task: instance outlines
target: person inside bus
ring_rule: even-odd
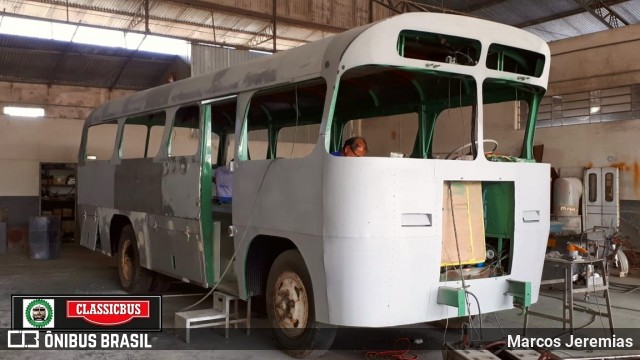
[[[368,151],[366,140],[362,137],[357,136],[349,138],[345,141],[341,151],[337,151],[330,153],[335,156],[354,157],[362,157],[366,155]]]
[[[221,166],[217,167],[214,171],[214,181],[216,185],[216,197],[218,202],[222,204],[227,203],[231,203],[232,199],[232,190],[233,174],[231,169],[233,158],[227,166]]]

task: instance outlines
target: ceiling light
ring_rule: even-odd
[[[25,117],[44,117],[45,113],[43,108],[23,107],[12,107],[8,106],[4,108],[4,113],[5,115]]]
[[[600,112],[601,108],[600,106],[592,106],[590,109],[590,114],[595,114]]]

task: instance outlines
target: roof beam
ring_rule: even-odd
[[[500,4],[505,2],[508,0],[489,0],[491,1],[487,1],[480,4],[469,6],[461,9],[458,11],[469,13],[481,10],[484,10],[485,8]]]
[[[27,19],[48,21],[54,23],[78,25],[92,28],[124,31],[146,35],[157,35],[169,38],[204,44],[222,46],[231,46],[239,50],[254,50],[265,51],[265,48],[252,48],[239,44],[229,44],[215,39],[215,31],[213,34],[214,40],[205,39],[190,37],[183,37],[159,33],[146,33],[142,31],[124,29],[124,28],[95,25],[87,23],[83,23],[59,20],[12,13],[4,11],[0,11],[0,16],[7,16]],[[202,24],[198,23],[158,17],[149,17],[154,20],[187,25],[211,29],[211,24]],[[216,26],[215,28],[219,30],[257,36],[261,34],[254,32]],[[309,43],[308,40],[290,38],[288,37],[279,37],[279,39],[303,43]],[[131,16],[133,14],[119,11],[111,13],[119,15]],[[58,0],[32,0],[38,2],[44,2],[46,3],[55,2]],[[83,9],[87,11],[92,9]]]
[[[56,61],[53,71],[51,72],[50,77],[48,84],[50,87],[57,79],[57,75],[63,62],[63,60],[67,60],[67,55],[70,48],[73,43],[70,40],[65,46],[63,51],[58,54]],[[79,27],[77,25],[71,39],[72,41],[75,37]]]
[[[544,17],[529,21],[513,25],[514,26],[520,28],[528,27],[559,19],[586,12],[583,8],[577,8],[572,10],[564,12],[557,13],[551,16]],[[611,0],[606,2],[607,6],[611,6],[628,1],[626,0]]]
[[[239,15],[259,20],[267,21],[271,22],[273,19],[273,15],[269,13],[264,13],[256,11],[229,6],[198,0],[164,0],[160,2],[166,2],[179,4],[210,11],[210,10]],[[293,19],[281,16],[277,16],[276,19],[279,23],[310,29],[334,33],[344,32],[350,28],[344,27],[321,24],[302,20]]]
[[[462,15],[468,15],[467,13],[452,9],[441,6],[436,6],[424,4],[413,0],[370,0],[371,4],[375,3],[388,9],[398,14],[408,12],[416,11],[429,12],[433,12],[450,13]],[[502,1],[507,1],[505,0],[499,0]]]
[[[580,5],[592,15],[600,21],[606,26],[611,29],[629,25],[629,23],[620,16],[606,4],[606,2],[602,0],[573,0]]]

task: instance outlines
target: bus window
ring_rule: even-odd
[[[369,118],[362,120],[352,120],[346,123],[343,129],[342,142],[351,137],[356,136],[362,136],[367,140],[368,146],[368,151],[367,156],[372,156],[387,157],[391,156],[404,157],[409,157],[413,150],[418,128],[418,113],[408,113],[404,114]]]
[[[464,106],[457,108],[453,108],[442,111],[436,119],[433,140],[433,157],[442,159],[465,160],[475,159],[471,147],[473,127],[472,122],[476,120],[474,114],[475,108],[471,106]]]
[[[311,125],[294,126],[283,128],[278,131],[277,142],[276,156],[282,158],[298,158],[305,157],[311,153],[318,139],[320,129],[319,124],[309,124]]]
[[[212,132],[211,135],[211,158],[214,164],[216,161],[220,146],[220,136],[214,132]]]
[[[326,94],[326,84],[323,78],[307,81],[258,92],[252,98],[247,117],[249,159],[261,159],[279,157],[304,157],[310,153],[317,140],[319,131]]]
[[[144,154],[147,131],[147,127],[143,125],[131,124],[127,122],[124,127],[121,151],[121,159],[142,158],[146,156]]]
[[[268,154],[268,132],[265,128],[261,130],[252,130],[248,132],[248,141],[249,159],[253,160],[257,160],[266,159]]]
[[[225,164],[230,162],[231,160],[235,160],[235,138],[233,133],[227,135],[227,145],[226,158],[224,159],[225,163]]]
[[[160,146],[166,118],[164,111],[127,118],[124,126],[121,150],[121,158],[124,159],[154,157],[157,153]]]
[[[113,153],[114,145],[118,127],[117,121],[116,120],[99,124],[88,127],[86,147],[85,148],[86,160],[109,160]]]
[[[453,150],[471,142],[475,119],[476,87],[474,79],[467,75],[439,73],[373,65],[368,65],[351,69],[345,72],[340,80],[331,131],[331,144],[330,151],[338,151],[349,134],[374,137],[367,140],[370,155],[399,157],[408,156],[416,158],[444,158]],[[419,120],[422,115],[425,128],[418,140]],[[351,128],[356,129],[351,133]]]
[[[169,156],[175,157],[178,156],[192,156],[196,154],[198,149],[199,144],[200,126],[199,107],[195,105],[180,108],[176,113],[170,141],[170,145]]]
[[[233,144],[233,140],[235,129],[235,124],[237,99],[234,95],[220,100],[214,100],[211,104],[211,127],[212,135],[211,142],[212,160],[214,165],[226,165],[233,157],[234,149],[230,142]],[[221,144],[222,140],[226,143]]]
[[[483,84],[483,109],[485,148],[485,155],[489,160],[505,162],[514,161],[520,157],[528,157],[526,149],[527,145],[527,131],[513,133],[514,128],[526,129],[530,121],[535,121],[536,108],[532,113],[529,104],[533,103],[535,96],[542,97],[543,90],[532,86],[498,79],[486,79]],[[499,143],[498,151],[491,152],[494,148],[492,141]],[[518,137],[513,134],[520,134]]]

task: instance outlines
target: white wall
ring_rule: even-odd
[[[0,189],[0,196],[39,196],[39,177],[40,171],[38,162],[27,160],[0,160]]]
[[[125,91],[66,86],[50,86],[35,84],[0,82],[0,196],[39,196],[39,162],[76,162],[84,119],[94,107],[110,99],[122,96],[132,91]],[[35,106],[45,108],[45,118],[35,118],[15,117],[4,115],[2,109],[6,106]]]

